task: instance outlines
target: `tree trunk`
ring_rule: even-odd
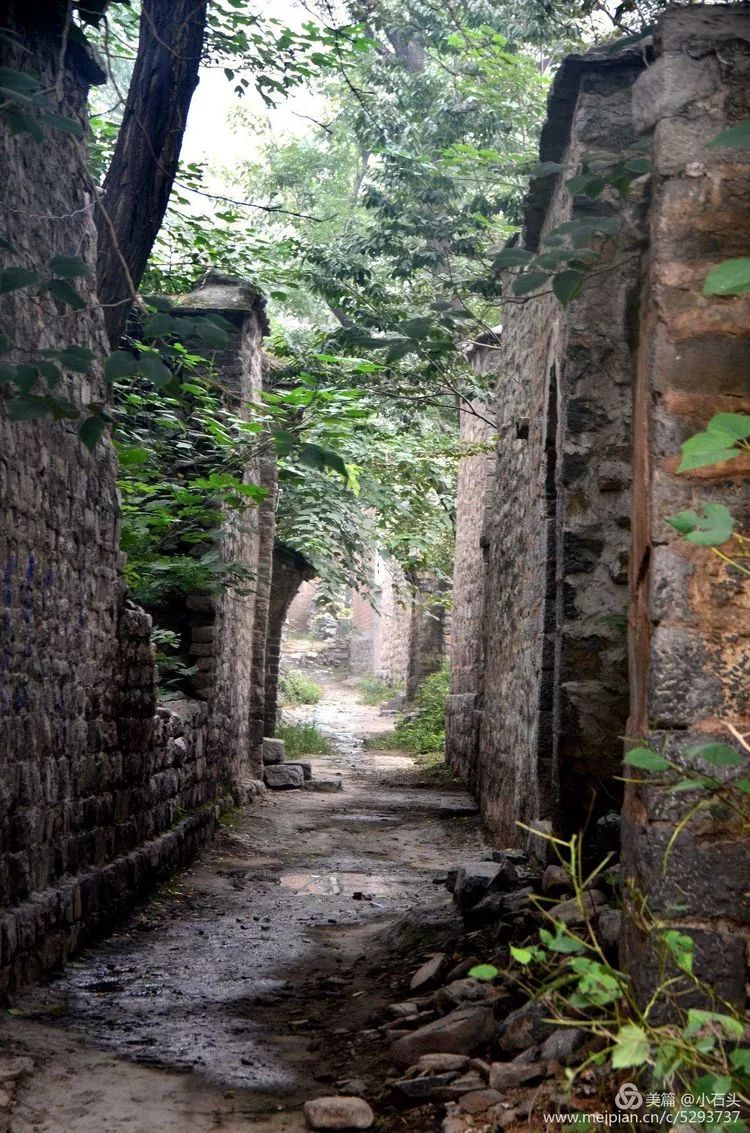
[[[175,177],[191,98],[196,87],[206,22],[207,0],[144,0],[140,24],[139,48],[114,155],[104,183],[103,197],[97,218],[99,248],[97,268],[99,298],[105,306],[105,320],[110,341],[115,347],[123,330],[134,288],[139,285],[165,212]]]

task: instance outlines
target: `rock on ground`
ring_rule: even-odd
[[[294,765],[279,764],[267,766],[264,771],[264,781],[268,787],[275,790],[301,788],[304,783],[304,776],[302,768]]]
[[[339,1096],[335,1097],[324,1097],[310,1100],[305,1103],[303,1109],[305,1119],[311,1130],[365,1130],[371,1128],[375,1120],[373,1111],[367,1102],[360,1097]]]
[[[460,1008],[441,1018],[397,1039],[392,1046],[392,1054],[398,1064],[409,1066],[418,1060],[422,1055],[430,1053],[444,1053],[467,1054],[493,1038],[496,1029],[493,1010],[485,1004]]]
[[[284,741],[280,739],[267,737],[263,739],[262,746],[262,758],[264,766],[281,764],[285,758],[285,745]]]

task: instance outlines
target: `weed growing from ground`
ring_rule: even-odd
[[[305,705],[313,705],[318,703],[324,695],[324,688],[301,670],[290,670],[282,675],[279,682],[279,690],[281,702],[286,706]]]
[[[285,744],[287,758],[292,759],[313,754],[326,755],[332,753],[332,746],[329,738],[315,723],[291,723],[280,725],[277,729],[276,734]]]

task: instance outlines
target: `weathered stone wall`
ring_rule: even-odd
[[[632,713],[628,731],[678,758],[697,743],[713,738],[732,743],[727,723],[746,734],[750,729],[750,583],[711,551],[682,540],[666,521],[671,514],[709,502],[727,505],[742,533],[750,528],[749,458],[676,475],[680,443],[703,427],[715,412],[750,412],[750,297],[708,298],[701,293],[706,274],[717,261],[746,255],[750,246],[750,161],[746,150],[707,146],[727,124],[750,116],[750,5],[672,11],[663,18],[657,39],[657,60],[635,86],[634,109],[637,126],[652,137],[653,182],[649,224],[650,247],[641,306],[641,342],[635,394],[634,521],[631,581],[631,667]],[[680,833],[665,864],[665,852],[676,825],[696,799],[631,784],[623,817],[624,874],[632,881],[632,905],[639,907],[638,894],[647,893],[649,914],[686,930],[697,941],[696,970],[727,1000],[743,1004],[750,919],[746,880],[750,877],[750,846],[745,829],[720,807],[701,812]],[[639,917],[629,920],[624,943],[626,961],[637,986],[645,992],[655,973]]]
[[[273,550],[272,563],[272,577],[265,658],[264,713],[265,735],[271,737],[275,734],[278,712],[278,687],[284,623],[290,606],[301,585],[315,576],[315,570],[301,554],[281,544],[276,544]]]
[[[630,382],[633,363],[631,323],[638,271],[637,202],[624,206],[613,192],[593,201],[569,195],[563,175],[538,182],[530,200],[524,237],[527,248],[536,250],[544,233],[563,221],[601,214],[621,218],[624,234],[617,251],[608,252],[607,270],[591,281],[567,311],[549,293],[507,305],[501,340],[492,363],[499,375],[496,402],[498,443],[493,475],[492,501],[479,542],[486,544],[486,575],[473,573],[468,595],[458,592],[476,626],[483,592],[483,643],[467,653],[461,626],[453,630],[460,663],[449,708],[449,727],[459,737],[451,758],[480,798],[484,817],[499,841],[508,844],[520,839],[516,823],[550,819],[558,828],[577,827],[588,808],[606,810],[617,798],[612,778],[619,770],[621,742],[628,710],[625,634],[629,489]],[[641,54],[628,52],[616,58],[596,54],[568,59],[555,80],[541,160],[564,161],[574,168],[593,151],[623,152],[635,139],[630,112],[630,88],[644,64]],[[483,478],[464,493],[475,517],[483,510],[487,487]],[[465,570],[475,570],[480,555],[475,543]],[[475,677],[483,669],[483,688]]]
[[[372,595],[355,592],[352,596],[352,630],[350,644],[350,668],[353,673],[374,673],[397,686],[405,686],[408,674],[412,625],[412,611],[405,579],[396,564],[387,561],[377,552],[372,562]]]
[[[0,566],[2,573],[0,637],[0,994],[60,963],[94,933],[106,926],[158,877],[185,861],[212,832],[220,809],[253,771],[254,738],[262,715],[263,653],[254,647],[265,631],[266,580],[261,569],[250,616],[228,596],[219,602],[217,639],[238,653],[217,661],[216,694],[210,707],[199,702],[180,705],[180,715],[156,710],[154,661],[149,616],[127,602],[122,576],[115,454],[107,437],[90,453],[78,439],[75,421],[12,421],[7,412],[8,386],[1,386],[0,399]],[[13,135],[0,115],[0,164],[4,171],[2,233],[18,251],[8,262],[44,271],[51,255],[78,255],[94,269],[96,253],[92,187],[87,170],[85,145],[65,131],[45,128],[43,145],[28,134]],[[78,344],[95,352],[92,377],[67,372],[54,392],[78,405],[107,399],[101,365],[109,349],[91,275],[75,280],[87,306],[78,313],[43,292],[15,291],[0,298],[0,330],[15,344],[8,360],[29,362],[43,349]],[[15,69],[34,67],[48,91],[56,88],[63,7],[51,3],[5,5],[2,24],[19,36],[14,47],[6,36],[0,40],[0,62]],[[70,44],[65,61],[62,111],[84,123],[87,84],[103,77],[82,47]],[[264,525],[259,517],[248,537],[237,528],[226,543],[234,557],[245,556],[256,566],[272,536],[272,513]],[[249,375],[247,389],[258,390],[258,341],[262,323],[257,312],[244,325],[242,373]],[[247,701],[240,702],[232,661],[236,660]],[[257,474],[271,484],[273,470],[260,468]]]
[[[187,604],[193,610],[191,655],[198,670],[197,688],[210,704],[209,758],[220,766],[239,802],[247,797],[247,784],[262,777],[261,747],[265,712],[265,658],[271,584],[271,563],[275,525],[276,480],[275,459],[267,454],[262,439],[255,454],[250,453],[243,469],[243,482],[263,487],[268,492],[265,502],[228,515],[220,544],[221,555],[226,561],[243,563],[251,574],[245,583],[227,589],[215,596],[195,596]],[[235,328],[226,346],[214,354],[213,362],[228,407],[245,420],[253,419],[263,388],[261,341],[268,328],[263,300],[253,288],[239,279],[212,274],[194,291],[180,300],[181,311],[198,315],[209,312],[219,314]]]
[[[446,733],[446,760],[474,792],[479,792],[478,731],[481,716],[480,703],[484,674],[484,604],[486,569],[484,534],[486,523],[485,514],[490,506],[495,461],[493,445],[492,450],[462,457],[459,464],[456,505],[456,526],[452,599],[452,630],[450,648],[450,693],[446,699],[445,721]],[[489,446],[494,433],[493,407],[479,403],[469,409],[460,410],[460,440],[463,446]],[[474,347],[467,356],[472,366],[479,374],[496,374],[500,333],[492,335],[487,343]]]
[[[427,677],[440,669],[446,656],[446,634],[448,622],[446,607],[447,588],[433,576],[425,574],[416,576],[413,580],[413,595],[409,627],[406,684],[407,700],[413,699],[421,682]]]
[[[305,633],[310,630],[311,619],[315,608],[315,601],[318,590],[315,582],[311,580],[302,582],[297,593],[290,604],[287,614],[287,623],[290,629],[296,632]]]

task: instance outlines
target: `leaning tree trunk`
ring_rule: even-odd
[[[176,174],[190,102],[198,81],[198,71],[206,24],[207,0],[143,0],[138,51],[115,151],[105,179],[103,195],[97,219],[99,250],[97,267],[99,299],[104,306],[107,330],[111,343],[116,346],[123,330],[134,288],[138,286],[163,219]]]

